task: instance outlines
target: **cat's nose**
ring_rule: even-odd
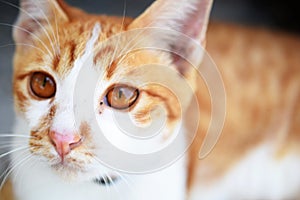
[[[50,131],[49,136],[54,145],[57,152],[62,159],[63,160],[66,155],[70,153],[71,150],[79,146],[82,142],[82,137],[78,134],[62,134],[55,131]]]

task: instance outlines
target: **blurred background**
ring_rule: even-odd
[[[256,26],[283,31],[288,32],[291,34],[300,34],[300,3],[296,0],[234,0],[215,0],[212,12],[212,19],[216,21],[223,21],[251,26]],[[13,107],[11,82],[12,72],[12,57],[14,49],[11,33],[12,28],[8,26],[13,24],[18,14],[18,10],[15,6],[8,5],[5,1],[18,6],[18,0],[1,0],[0,3],[0,85],[0,133],[4,134],[11,133],[11,130],[13,122]],[[124,11],[125,0],[67,0],[68,3],[72,5],[77,6],[89,12],[113,15],[122,15]],[[153,0],[126,0],[126,16],[130,16],[135,17],[153,2]],[[3,159],[0,159],[0,173],[1,171],[1,162],[3,165]],[[0,147],[0,155],[4,148]]]

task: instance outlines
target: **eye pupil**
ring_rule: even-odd
[[[52,98],[55,94],[56,90],[56,87],[55,82],[51,76],[43,72],[36,72],[32,74],[30,80],[30,88],[33,95],[39,98],[46,99]]]
[[[43,84],[42,83],[43,87],[45,87],[47,83],[47,79],[48,78],[44,77]]]
[[[126,109],[132,106],[136,101],[139,95],[139,92],[136,88],[125,85],[118,85],[113,87],[108,91],[108,92],[105,98],[105,103],[109,106],[116,109],[121,110]]]
[[[121,99],[122,95],[123,94],[121,90],[119,90],[119,99]]]

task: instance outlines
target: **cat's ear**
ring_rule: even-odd
[[[62,5],[66,5],[60,0],[45,0],[41,1],[31,0],[20,0],[20,12],[14,27],[13,32],[13,36],[16,43],[29,43],[36,37],[36,33],[40,31],[46,32],[48,26],[55,26],[57,22],[68,21],[68,17],[63,10]]]
[[[156,36],[155,40],[157,40],[161,43],[166,43],[177,52],[184,54],[191,52],[190,44],[184,44],[188,41],[182,38],[182,34],[183,34],[194,40],[198,42],[203,46],[205,45],[206,32],[211,8],[213,0],[157,0],[143,13],[138,17],[129,25],[129,29],[145,28],[149,27],[153,27],[161,29],[166,29],[173,30],[181,34],[176,35],[170,32],[169,37],[167,32],[158,37]],[[181,61],[176,58],[176,62]]]

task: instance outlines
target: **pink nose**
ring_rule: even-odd
[[[61,134],[57,132],[53,131],[50,131],[49,136],[51,140],[54,144],[56,150],[59,155],[62,159],[63,162],[65,156],[70,153],[71,150],[79,146],[80,146],[81,142],[82,142],[82,138],[80,135],[76,134]]]

